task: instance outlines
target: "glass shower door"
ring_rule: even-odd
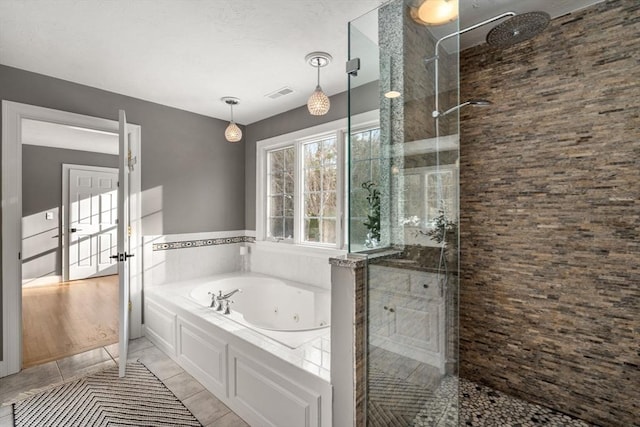
[[[349,76],[349,186],[349,249],[367,256],[367,282],[365,288],[365,339],[361,350],[364,386],[361,391],[363,401],[357,424],[372,426],[458,426],[457,370],[458,235],[458,112],[434,118],[433,110],[442,111],[458,103],[458,67],[457,40],[435,52],[436,41],[443,35],[432,33],[437,30],[412,21],[410,11],[413,2],[397,0],[388,3],[349,24],[349,58],[360,58],[358,76]],[[375,129],[362,130],[358,126],[355,110],[365,86],[374,91],[379,100],[379,126]],[[441,31],[457,32],[457,21]]]

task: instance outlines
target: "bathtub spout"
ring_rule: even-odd
[[[221,291],[220,290],[220,295],[215,298],[219,301],[221,301],[226,300],[236,293],[241,292],[243,291],[240,289],[236,289],[232,291],[224,295],[223,296]]]

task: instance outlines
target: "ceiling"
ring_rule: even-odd
[[[233,109],[237,123],[248,124],[303,105],[316,85],[316,72],[304,59],[312,51],[325,51],[333,55],[333,61],[321,71],[321,85],[328,95],[346,91],[345,62],[347,58],[347,23],[383,4],[384,0],[137,0],[0,0],[0,63],[217,118],[229,119],[229,107],[219,100],[224,96],[240,97],[240,104]],[[556,17],[603,0],[460,0],[460,28],[465,27],[508,10],[516,12],[543,10]],[[461,37],[461,47],[467,47],[483,42],[486,30],[478,29]],[[433,28],[437,38],[456,30],[450,25]],[[288,86],[294,92],[275,99],[265,96]]]

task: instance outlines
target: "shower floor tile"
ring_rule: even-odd
[[[540,426],[553,427],[592,427],[592,425],[584,421],[539,405],[527,402],[467,380],[449,376],[443,379],[439,388],[434,391],[431,397],[425,400],[423,408],[414,419],[413,427],[456,427],[460,426],[481,427],[536,427]]]
[[[539,405],[524,401],[467,380],[461,379],[459,384],[461,408],[460,426],[492,426],[529,427],[543,426],[563,427],[588,427],[593,426],[584,421]]]

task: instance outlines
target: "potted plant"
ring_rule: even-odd
[[[366,190],[368,194],[366,198],[369,205],[369,212],[367,215],[367,220],[362,223],[368,228],[367,237],[365,241],[365,246],[369,248],[374,248],[378,246],[380,242],[380,193],[376,184],[372,181],[367,181],[361,184],[362,188]]]

